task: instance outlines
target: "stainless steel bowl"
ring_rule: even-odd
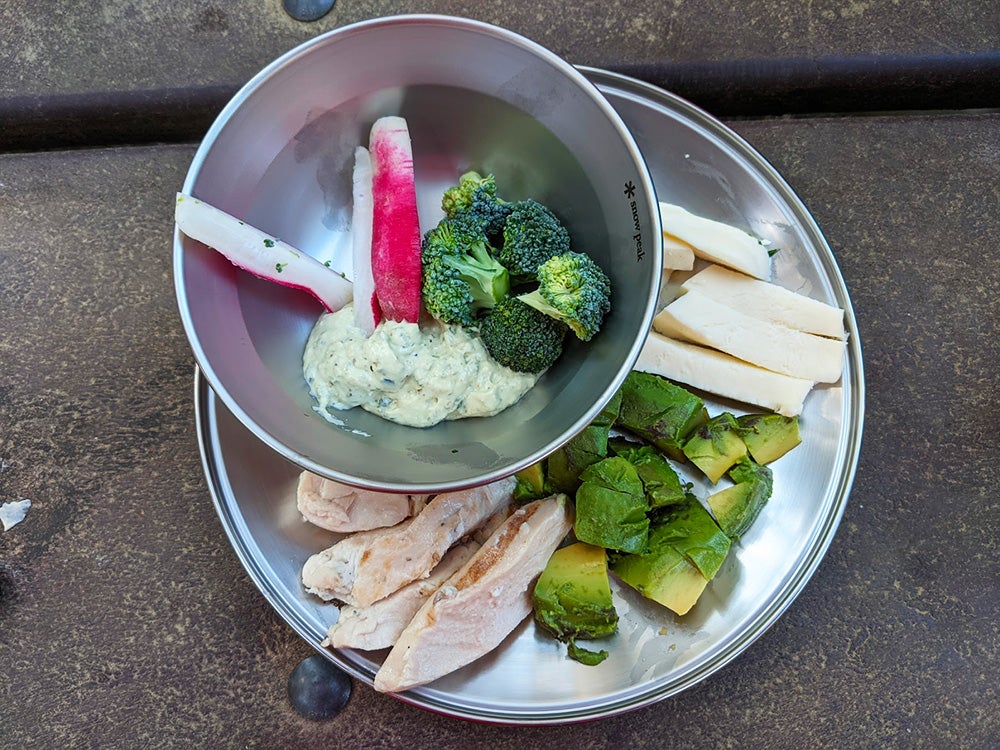
[[[660,276],[660,227],[652,181],[633,137],[611,105],[579,71],[547,50],[509,31],[474,21],[442,16],[411,15],[379,19],[347,26],[311,40],[272,63],[247,84],[222,111],[195,155],[183,190],[273,234],[350,275],[349,226],[353,151],[378,116],[396,114],[406,117],[412,136],[421,224],[427,229],[440,219],[440,193],[469,167],[494,173],[505,198],[533,197],[550,206],[566,223],[575,246],[593,256],[612,278],[613,308],[600,335],[586,345],[571,341],[561,359],[520,402],[495,417],[450,421],[428,429],[401,427],[357,408],[340,413],[340,426],[317,414],[301,372],[302,348],[322,308],[308,295],[253,278],[201,244],[174,233],[174,269],[177,298],[185,330],[205,378],[226,407],[264,443],[298,465],[328,477],[370,488],[433,492],[491,480],[525,467],[565,442],[594,417],[632,367],[653,315]]]

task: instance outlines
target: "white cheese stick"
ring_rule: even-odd
[[[843,322],[844,312],[841,308],[830,305],[784,288],[773,283],[762,281],[718,265],[710,265],[685,281],[680,288],[685,291],[697,290],[717,301],[753,317],[809,333],[840,339],[846,338]]]
[[[751,317],[718,302],[699,291],[693,289],[672,302],[654,318],[653,325],[656,331],[668,336],[708,346],[769,370],[806,380],[827,383],[839,381],[843,370],[846,342],[813,335]]]
[[[694,266],[695,254],[691,245],[665,232],[662,237],[663,259],[662,268],[666,270],[692,270]]]
[[[716,350],[676,340],[651,330],[633,369],[654,374],[727,398],[761,407],[789,417],[800,415],[806,397],[813,386],[813,382],[780,374],[753,365]]]
[[[766,249],[759,239],[742,230],[727,224],[698,216],[678,206],[660,202],[659,207],[663,232],[691,245],[696,256],[705,260],[727,266],[763,280],[770,279],[771,262]]]

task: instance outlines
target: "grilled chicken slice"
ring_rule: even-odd
[[[364,490],[323,478],[311,472],[303,471],[297,484],[297,507],[306,520],[315,525],[334,532],[348,533],[392,526],[419,512],[427,501],[428,495],[386,493]]]
[[[425,601],[472,556],[477,549],[490,538],[511,513],[512,507],[508,505],[488,518],[483,525],[471,534],[469,541],[453,547],[432,570],[428,578],[414,581],[386,597],[366,607],[343,606],[340,610],[338,621],[330,627],[323,645],[338,648],[354,648],[373,650],[391,647],[403,630]]]
[[[471,662],[495,648],[531,611],[530,587],[544,568],[551,555],[572,527],[572,517],[566,496],[560,494],[528,504],[514,513],[463,567],[426,601],[400,636],[375,677],[375,689],[382,692],[398,692],[430,682]]]
[[[490,517],[509,504],[516,479],[506,478],[484,486],[436,495],[418,515],[390,528],[357,533],[310,557],[303,566],[302,581],[307,590],[325,600],[337,599],[351,605],[365,607],[391,594],[412,581],[427,577],[432,569],[455,542],[484,524]]]
[[[510,497],[510,501],[499,510],[488,518],[476,529],[470,535],[470,541],[475,542],[477,548],[485,544],[508,518],[518,505]]]
[[[397,591],[367,607],[355,607],[346,605],[341,608],[337,622],[330,627],[323,645],[338,648],[353,648],[374,650],[391,647],[425,601],[448,579],[471,558],[480,545],[471,541],[454,546],[432,570],[429,577],[411,582]]]

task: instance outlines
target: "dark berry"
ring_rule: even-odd
[[[288,694],[290,702],[297,712],[307,719],[318,721],[333,718],[345,707],[351,694],[352,682],[348,675],[321,654],[316,654],[302,660],[291,673],[288,683]]]

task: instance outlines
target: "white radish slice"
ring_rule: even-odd
[[[353,258],[354,314],[355,326],[368,336],[373,333],[381,317],[375,292],[375,284],[372,272],[372,239],[373,223],[372,168],[370,152],[365,148],[360,146],[355,149],[355,162],[353,172],[352,246]]]
[[[190,195],[177,193],[175,221],[181,232],[219,252],[235,265],[263,279],[311,293],[331,312],[338,310],[351,301],[353,296],[351,283],[338,272],[282,241]]]

